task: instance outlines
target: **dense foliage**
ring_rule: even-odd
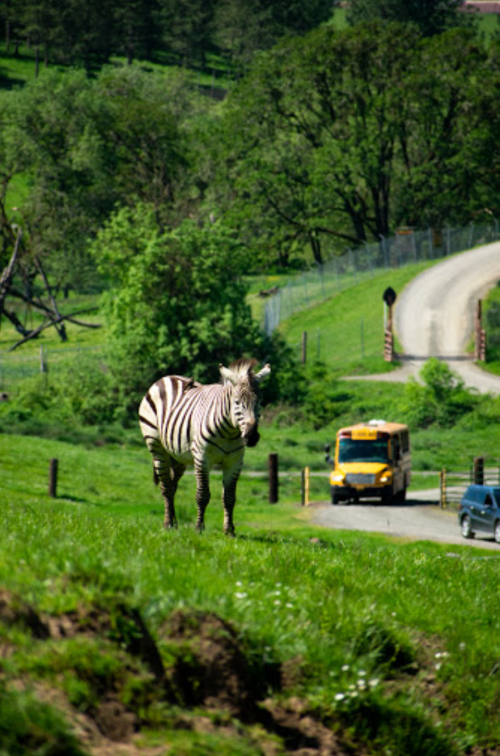
[[[375,19],[412,24],[425,36],[430,36],[441,33],[451,27],[464,26],[471,22],[472,17],[463,13],[463,0],[350,0],[347,12],[348,21],[352,24]]]
[[[493,144],[497,126],[498,42],[487,49],[469,30],[457,29],[425,40],[410,26],[377,22],[341,32],[325,25],[304,38],[287,41],[260,57],[226,106],[223,123],[227,131],[222,153],[216,153],[222,175],[218,198],[231,221],[265,265],[276,259],[285,264],[300,248],[309,247],[317,263],[348,245],[356,245],[388,235],[400,226],[418,227],[460,223],[485,211],[499,213],[496,199],[500,174]]]
[[[63,9],[57,0],[9,0],[1,5],[0,20],[5,24],[7,49],[15,48],[21,40],[28,39],[32,46],[40,49],[40,56],[47,62],[83,65],[89,70],[109,61],[112,55],[125,56],[129,62],[135,59],[156,59],[168,56],[185,64],[205,67],[209,53],[219,53],[232,62],[247,63],[254,52],[271,46],[284,34],[304,33],[330,18],[333,8],[330,0],[310,0],[290,3],[283,0],[242,2],[238,0],[153,0],[98,0],[88,0],[84,3],[66,0]]]
[[[157,224],[153,206],[138,205],[134,210],[123,210],[115,214],[99,235],[94,246],[99,266],[115,281],[107,301],[111,346],[109,361],[111,371],[122,393],[135,409],[139,399],[138,392],[163,375],[172,373],[193,375],[197,380],[219,380],[217,366],[221,363],[227,364],[241,356],[259,356],[262,352],[263,336],[245,301],[245,289],[241,280],[242,264],[241,245],[216,222],[200,228],[188,220],[174,231],[162,233]]]

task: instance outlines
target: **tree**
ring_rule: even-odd
[[[158,18],[163,42],[167,49],[180,57],[183,66],[200,66],[203,70],[206,66],[206,56],[213,46],[211,37],[215,0],[158,0],[159,6]]]
[[[225,121],[227,135],[224,167],[233,190],[228,212],[249,239],[256,226],[260,226],[273,242],[292,248],[293,243],[309,243],[317,263],[322,261],[322,246],[331,239],[354,244],[388,233],[397,144],[404,120],[408,118],[408,105],[401,83],[411,65],[418,36],[408,28],[373,25],[340,34],[330,27],[324,27],[299,40],[289,40],[258,59],[248,77],[228,103]]]
[[[177,189],[186,182],[187,138],[181,125],[185,109],[193,112],[183,81],[145,73],[134,65],[118,69],[104,69],[96,80],[88,80],[83,71],[61,74],[50,70],[8,99],[2,119],[3,126],[0,147],[3,158],[5,191],[13,176],[21,174],[30,181],[30,187],[16,214],[34,252],[47,260],[48,269],[60,286],[67,284],[80,288],[84,282],[90,283],[95,266],[88,256],[87,245],[117,204],[134,204],[137,198],[154,204],[163,223],[174,223],[176,218]]]
[[[495,212],[497,192],[486,193],[486,186],[495,187],[498,163],[494,146],[498,117],[494,112],[498,104],[498,76],[480,40],[468,29],[454,29],[424,40],[412,26],[375,22],[340,32],[326,26],[301,39],[288,40],[257,59],[245,80],[227,102],[223,120],[223,137],[217,141],[217,158],[223,170],[213,204],[222,207],[254,254],[254,261],[269,260],[267,248],[281,249],[281,262],[288,263],[296,248],[309,244],[314,260],[320,263],[326,254],[391,234],[398,225],[465,223],[486,207]]]
[[[121,407],[136,408],[139,398],[153,381],[166,374],[186,374],[200,380],[217,380],[217,365],[222,362],[226,364],[243,355],[259,357],[262,353],[263,336],[253,319],[245,297],[246,290],[241,277],[243,261],[241,245],[219,221],[200,227],[191,221],[186,221],[174,231],[164,231],[158,226],[154,206],[140,204],[134,208],[125,208],[116,212],[98,235],[93,250],[101,271],[115,282],[105,305],[109,324],[109,366],[121,398]]]
[[[259,0],[218,0],[215,10],[213,38],[220,50],[234,62],[247,66],[257,51],[270,49],[281,37],[288,35],[303,35],[331,18],[333,11],[330,0],[303,0],[302,2],[286,0],[274,0],[270,2]]]
[[[385,22],[395,22],[415,25],[423,36],[430,36],[441,33],[447,29],[458,26],[465,26],[471,23],[472,19],[470,15],[461,11],[463,4],[462,0],[351,0],[347,13],[347,20],[353,25],[363,21],[369,21],[380,19]]]

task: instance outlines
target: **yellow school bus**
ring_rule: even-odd
[[[386,504],[405,500],[406,492],[411,480],[411,463],[410,436],[408,426],[403,424],[386,422],[382,420],[373,420],[340,429],[336,436],[335,456],[333,460],[328,453],[327,460],[334,466],[330,476],[331,498],[332,504],[337,504],[341,501],[358,500],[364,498],[378,498]]]

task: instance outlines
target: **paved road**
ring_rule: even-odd
[[[467,385],[476,387],[481,392],[500,393],[500,378],[489,374],[477,368],[465,354],[466,345],[473,335],[475,306],[500,279],[500,243],[495,242],[446,259],[421,274],[405,288],[395,309],[395,329],[413,368],[418,370],[424,360],[431,356],[442,358],[459,374]]]
[[[333,506],[329,503],[319,502],[313,504],[314,512],[312,520],[317,525],[340,530],[353,530],[375,532],[411,540],[427,540],[463,546],[473,546],[496,551],[500,558],[500,546],[495,543],[493,539],[478,536],[469,542],[461,536],[456,510],[441,510],[437,504],[438,492],[434,491],[421,491],[409,496],[407,501],[401,505],[384,506],[375,504],[347,505]]]
[[[466,345],[472,337],[476,305],[500,279],[500,242],[495,242],[445,259],[418,276],[405,288],[396,301],[394,323],[396,333],[404,348],[404,365],[401,369],[382,375],[370,376],[370,380],[405,381],[411,375],[417,376],[425,360],[432,356],[444,359],[469,387],[473,387],[483,393],[500,394],[500,377],[491,375],[477,367],[470,356],[465,354]]]

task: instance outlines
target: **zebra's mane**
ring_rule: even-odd
[[[251,376],[253,373],[253,369],[259,362],[255,359],[240,358],[234,362],[229,365],[229,369],[240,376],[247,375],[247,374]]]
[[[240,358],[229,365],[228,370],[232,375],[232,377],[223,376],[222,381],[223,385],[240,383],[242,381],[248,384],[252,391],[256,391],[258,386],[258,381],[255,380],[255,376],[253,369],[258,363],[258,361],[254,359]]]

